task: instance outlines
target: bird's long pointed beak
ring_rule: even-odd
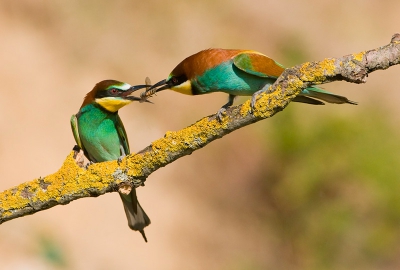
[[[124,93],[123,98],[126,99],[134,101],[139,101],[143,102],[142,98],[129,95],[136,91],[144,88],[148,88],[150,86],[148,85],[134,85],[136,86],[131,86],[131,88]],[[146,102],[153,103],[151,102],[146,100]]]
[[[146,100],[156,93],[163,90],[167,89],[171,88],[170,87],[167,82],[166,79],[164,79],[153,85],[144,92],[141,93],[141,96],[142,100]]]
[[[148,89],[147,88],[146,92],[150,92],[151,90],[153,92],[155,88],[159,87],[155,92],[161,91],[160,90],[161,87],[162,88],[164,88],[161,90],[167,89],[168,86],[166,80],[164,79],[153,85]],[[162,87],[159,86],[164,86]]]
[[[123,97],[127,97],[132,93],[138,90],[148,87],[148,85],[134,85],[136,86],[131,86],[128,90],[124,91],[121,95]]]
[[[164,85],[164,86],[157,88],[156,92],[162,91],[163,90],[170,89],[170,86],[168,85]]]
[[[138,101],[143,102],[154,103],[150,101],[146,99],[146,100],[143,99],[139,97],[133,96],[128,96],[123,98],[129,100],[134,101]]]
[[[134,85],[136,86],[131,86],[131,87],[128,91],[131,93],[141,89],[149,87],[149,85]]]

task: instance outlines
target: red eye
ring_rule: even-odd
[[[118,90],[114,88],[113,87],[110,91],[110,93],[116,95],[118,92]]]
[[[176,77],[172,77],[171,80],[173,84],[177,84],[178,83],[178,79]]]

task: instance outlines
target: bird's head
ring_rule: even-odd
[[[193,88],[192,80],[201,75],[208,69],[216,64],[212,57],[210,61],[210,54],[212,51],[211,49],[202,51],[188,57],[178,64],[172,71],[167,78],[153,85],[148,89],[141,95],[142,99],[148,98],[154,94],[163,90],[169,89],[180,93],[189,95],[193,95],[195,91]]]
[[[115,112],[124,106],[134,101],[143,101],[140,97],[131,96],[131,93],[149,86],[145,85],[140,85],[132,86],[126,83],[113,80],[105,80],[96,84],[95,86],[86,96],[81,107],[82,108],[89,104],[94,103],[99,105],[106,110],[110,112]]]
[[[183,94],[192,95],[193,93],[192,85],[191,80],[192,79],[185,70],[181,67],[182,63],[179,64],[170,74],[167,78],[153,85],[145,92],[146,96],[150,96],[154,94],[163,90],[169,89]]]

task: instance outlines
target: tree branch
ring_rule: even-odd
[[[205,117],[188,127],[178,131],[168,131],[163,138],[156,140],[137,154],[132,154],[123,159],[120,164],[116,161],[112,161],[93,164],[87,170],[78,166],[74,158],[75,153],[71,151],[59,171],[48,176],[24,183],[0,193],[0,223],[19,217],[35,213],[60,204],[67,204],[74,200],[85,197],[95,197],[110,192],[116,191],[120,185],[130,184],[136,187],[141,186],[150,174],[160,168],[165,166],[179,158],[188,155],[215,140],[223,137],[233,131],[258,121],[271,117],[286,107],[292,99],[304,89],[312,85],[327,83],[342,80],[353,83],[365,83],[368,74],[376,70],[383,70],[400,63],[400,34],[395,34],[388,45],[375,49],[345,56],[340,58],[328,58],[318,62],[309,62],[287,69],[267,91],[259,96],[253,112],[251,114],[250,101],[228,109],[222,122],[217,121],[215,115]]]

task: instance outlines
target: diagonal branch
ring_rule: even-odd
[[[87,170],[78,166],[75,161],[73,151],[69,154],[59,171],[51,175],[24,183],[0,193],[0,223],[19,217],[35,213],[60,204],[67,204],[72,201],[80,198],[97,196],[118,190],[120,184],[130,184],[136,187],[140,186],[152,172],[171,163],[181,157],[188,155],[214,141],[238,129],[258,121],[271,117],[286,107],[292,99],[304,89],[311,85],[320,84],[343,80],[353,83],[365,83],[368,74],[376,70],[383,70],[400,63],[400,34],[395,34],[388,45],[371,50],[349,55],[339,58],[327,58],[318,62],[309,62],[287,69],[270,88],[266,93],[259,96],[253,112],[251,114],[250,101],[228,109],[222,122],[217,121],[215,115],[203,118],[190,126],[178,131],[168,131],[163,138],[157,140],[138,153],[127,156],[120,164],[116,161],[112,161],[93,164]]]

